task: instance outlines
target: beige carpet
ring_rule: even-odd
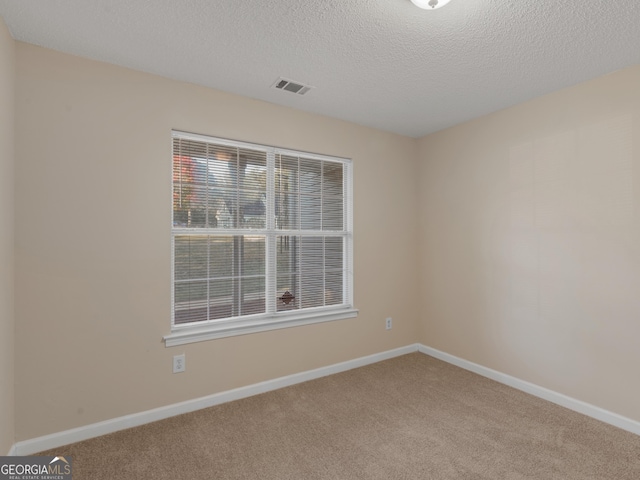
[[[415,353],[354,370],[49,451],[42,454],[72,456],[75,480],[156,479],[263,479],[272,480],[353,479],[489,479],[640,480],[640,437],[570,411],[419,353]]]

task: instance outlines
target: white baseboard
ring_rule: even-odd
[[[9,456],[27,455],[73,443],[205,408],[259,394],[386,360],[395,357],[418,351],[535,396],[636,434],[640,436],[640,422],[622,416],[592,405],[463,359],[421,344],[415,344],[375,354],[312,370],[270,380],[204,397],[88,425],[16,443],[9,452]]]
[[[418,351],[419,345],[415,344],[379,353],[312,370],[270,380],[204,397],[121,417],[23,441],[17,442],[12,449],[13,455],[28,455],[41,451],[77,442],[186,413],[278,389],[307,381],[342,372],[410,353]]]
[[[418,348],[420,352],[488,378],[577,412],[617,427],[640,436],[640,422],[628,418],[565,395],[491,369],[430,347],[420,344]]]

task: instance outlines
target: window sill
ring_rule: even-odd
[[[310,324],[353,318],[357,317],[359,310],[352,308],[336,310],[299,314],[283,317],[274,317],[243,320],[236,320],[228,322],[214,323],[201,326],[177,327],[170,334],[163,337],[166,347],[170,347],[197,342],[266,331],[300,326]]]

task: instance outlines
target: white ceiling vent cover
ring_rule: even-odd
[[[300,95],[303,95],[310,91],[314,87],[312,86],[303,84],[300,82],[289,80],[281,77],[273,84],[273,88],[286,91]]]

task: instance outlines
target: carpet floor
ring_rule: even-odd
[[[414,353],[353,370],[62,447],[40,454],[72,456],[74,480],[131,479],[177,480],[246,479],[276,480],[377,479],[383,480],[408,479],[485,479],[640,480],[640,437],[550,403],[420,353]]]

